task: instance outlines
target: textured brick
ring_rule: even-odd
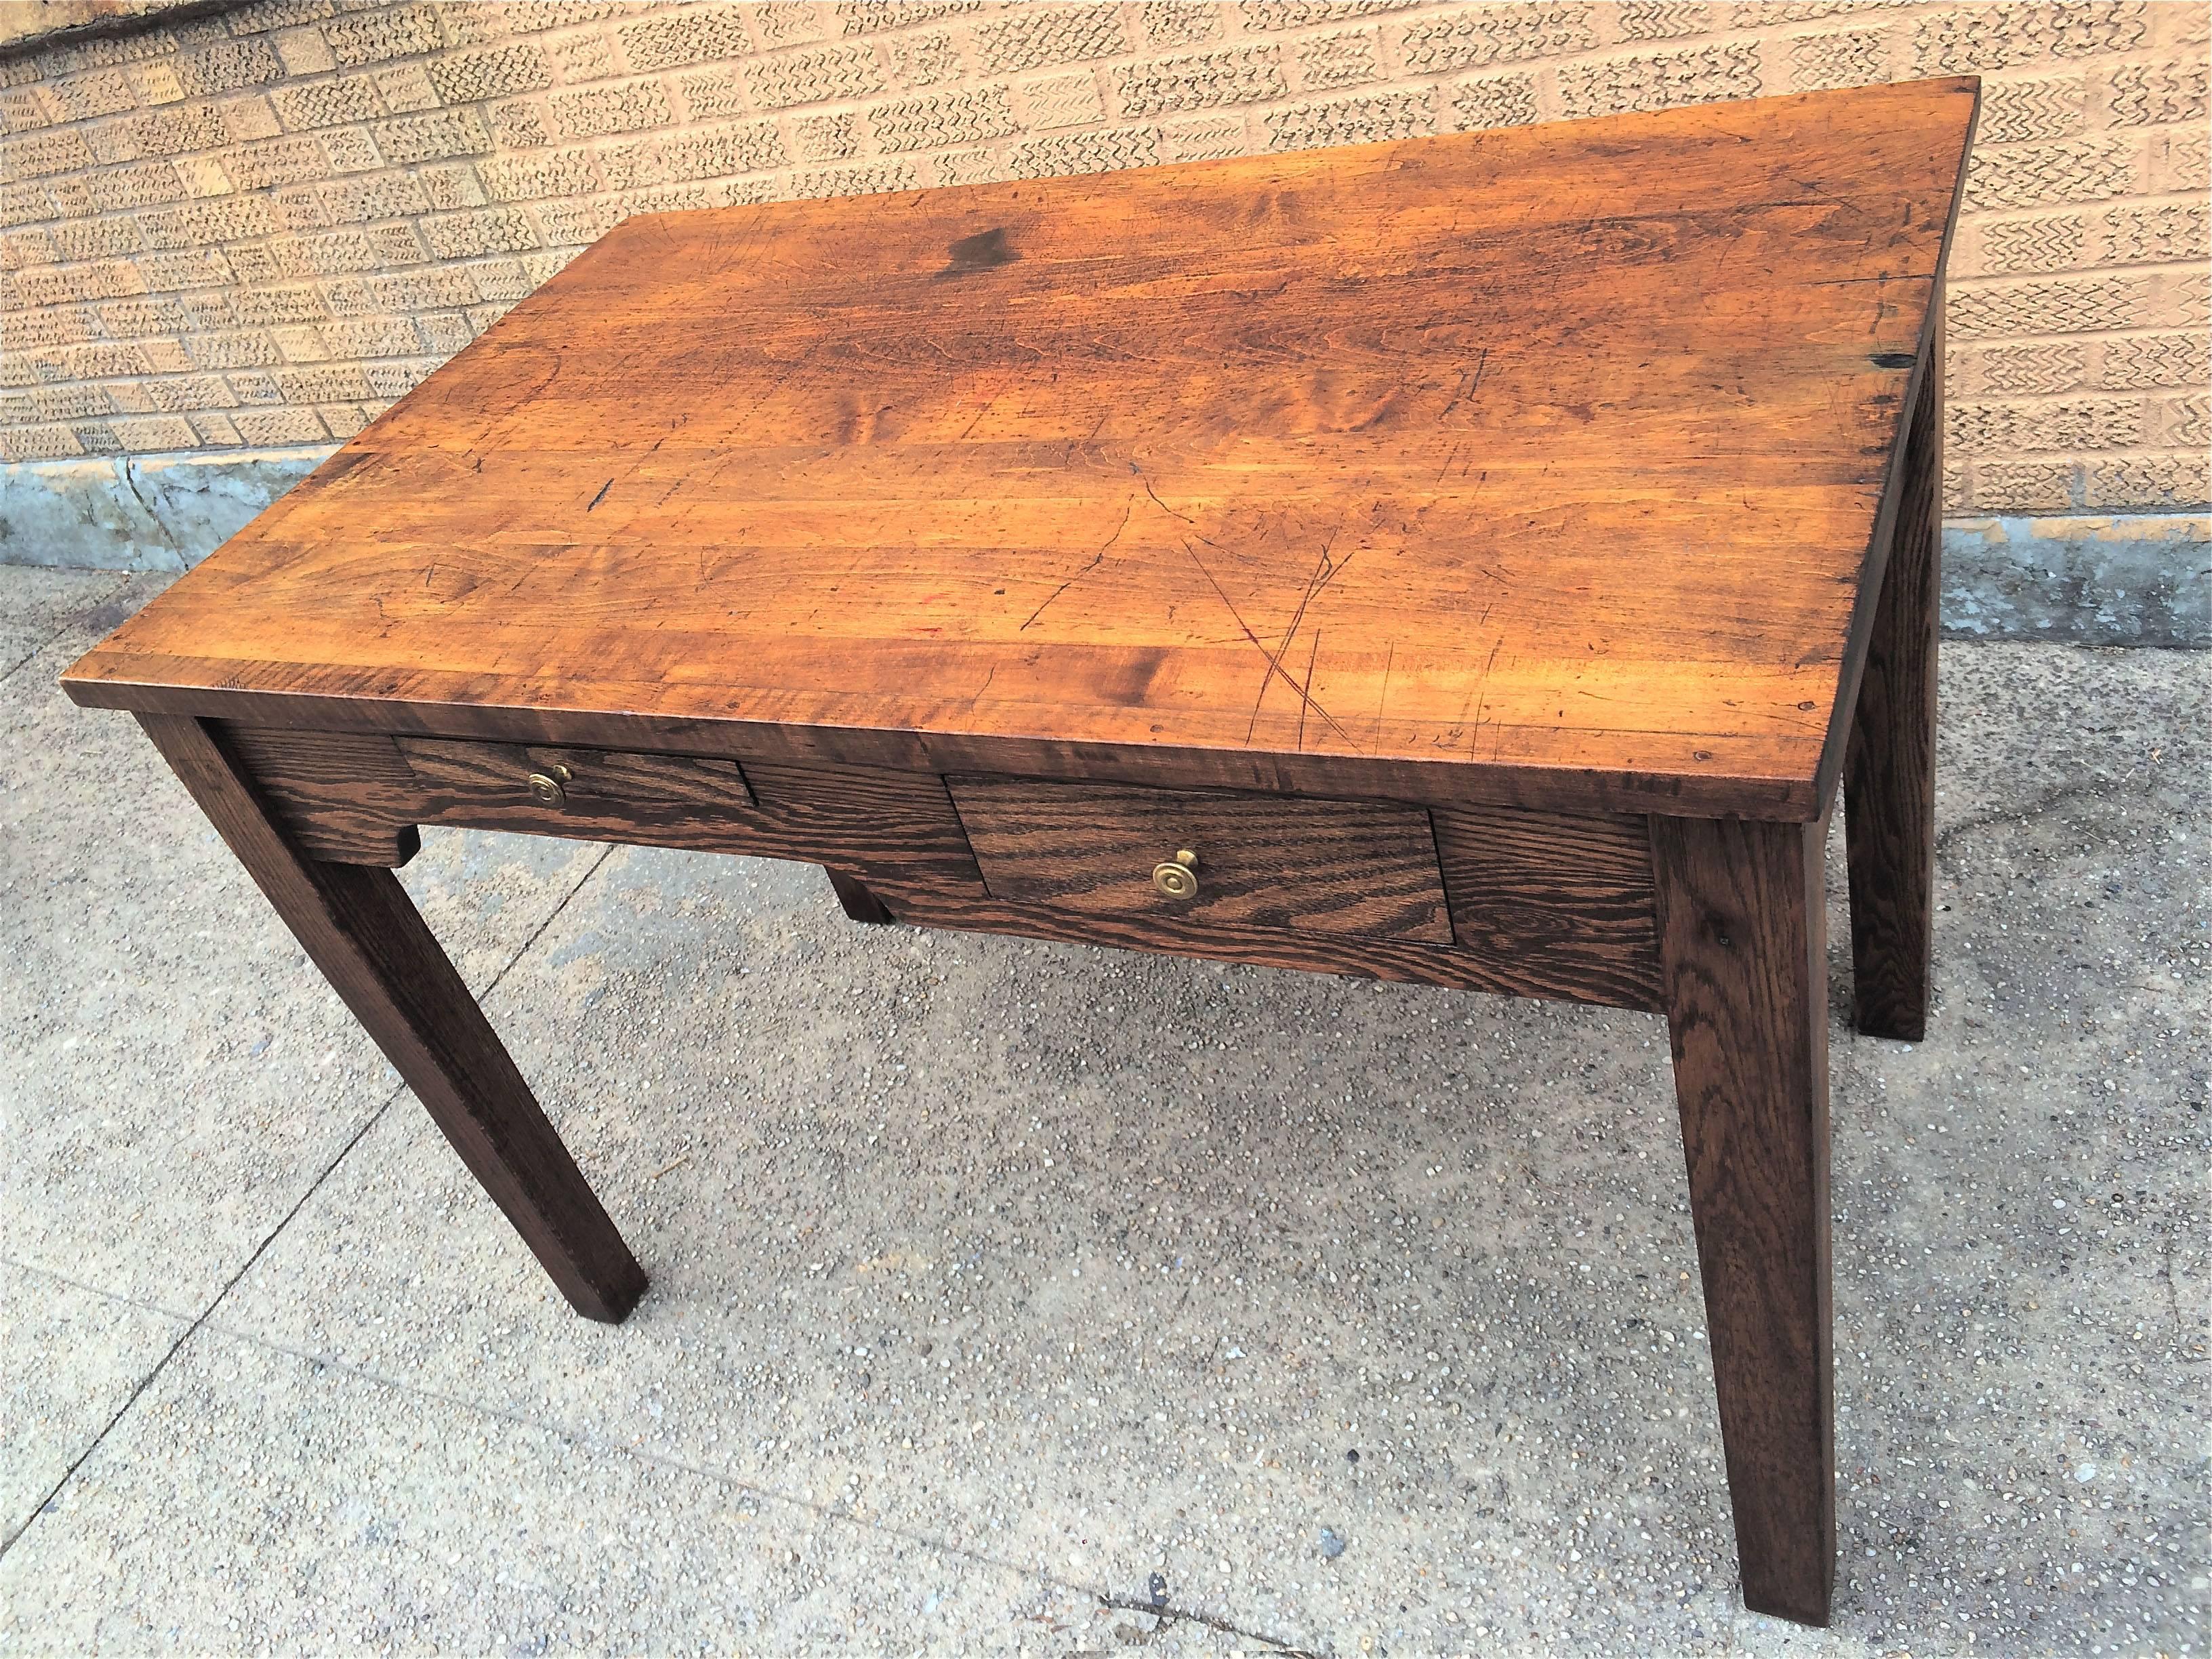
[[[297,131],[372,119],[386,114],[386,106],[373,78],[364,76],[279,88],[270,96],[278,119],[286,129]]]
[[[1376,33],[1370,29],[1350,31],[1301,41],[1296,47],[1299,83],[1303,90],[1316,91],[1371,82],[1382,75]]]
[[[2100,225],[2102,263],[2112,264],[2203,261],[2212,258],[2212,208],[2203,199],[2187,203],[2115,208],[2103,214]]]
[[[607,231],[614,222],[615,204],[610,198],[601,198],[579,200],[556,200],[539,204],[535,210],[543,233],[538,243],[552,246],[589,245]]]
[[[232,280],[232,269],[224,256],[213,251],[179,251],[145,253],[137,261],[136,274],[148,291],[164,292],[224,284]]]
[[[1161,129],[1164,158],[1177,161],[1207,160],[1247,154],[1252,150],[1245,114],[1231,112],[1209,115],[1164,124]]]
[[[55,82],[44,89],[52,103],[57,118],[73,122],[118,112],[137,107],[138,99],[128,76],[122,70],[112,69]]]
[[[232,143],[244,143],[275,136],[282,130],[270,100],[262,94],[253,94],[222,101],[216,108],[225,132]]]
[[[665,91],[658,82],[647,80],[553,94],[549,100],[558,131],[566,138],[588,137],[629,132],[670,124],[671,112]]]
[[[2212,380],[2212,341],[2202,333],[2172,333],[2110,339],[2103,343],[2095,384],[2107,387],[2148,389],[2202,386]]]
[[[1970,209],[2100,200],[2126,191],[2133,180],[2133,152],[2123,140],[2094,137],[2057,143],[1977,149],[1970,159],[1964,204]]]
[[[281,31],[273,37],[271,43],[286,72],[295,76],[306,76],[328,71],[336,66],[336,58],[319,30],[309,27],[299,27]]]
[[[848,159],[858,154],[861,146],[856,114],[849,111],[800,117],[791,123],[794,152],[799,161],[811,162]]]
[[[554,133],[543,100],[532,98],[507,100],[491,106],[485,114],[495,149],[538,148],[551,143]]]
[[[2140,3],[2111,3],[2109,0],[2068,0],[2068,3],[2051,3],[2050,0],[2013,0],[2008,3],[1949,7],[1915,25],[1915,72],[1923,76],[1984,72],[2056,57],[2065,58],[2127,51],[2145,39],[2144,7]]]
[[[2203,507],[2212,504],[2212,457],[2201,448],[2193,453],[2109,458],[2086,466],[2086,504],[2098,508]]]
[[[132,342],[98,341],[66,347],[62,353],[62,367],[70,378],[82,380],[143,374],[151,370],[144,351]]]
[[[898,0],[898,3],[884,3],[883,0],[840,0],[835,8],[841,32],[846,35],[864,34],[952,16],[972,14],[982,9],[983,0]]]
[[[224,242],[265,237],[276,228],[271,203],[264,198],[232,196],[155,210],[143,215],[138,222],[145,245],[156,249],[178,249],[217,246]]]
[[[2081,341],[2038,341],[2031,345],[1990,345],[1955,349],[1948,363],[1951,395],[1960,398],[1984,392],[2018,392],[2024,395],[2042,392],[2074,392],[2086,383],[2088,348]]]
[[[1035,79],[1023,83],[1018,88],[1029,129],[1045,131],[1090,124],[1103,118],[1104,105],[1093,72],[1080,70]]]
[[[469,344],[476,336],[474,328],[465,313],[458,312],[431,313],[418,319],[416,324],[423,346],[434,354],[449,356]],[[515,270],[515,283],[520,288],[521,276],[519,266]]]
[[[893,82],[902,89],[918,89],[954,80],[963,75],[965,65],[955,36],[948,30],[933,30],[916,34],[896,37],[884,44]]]
[[[1755,95],[1760,88],[1758,47],[1750,42],[1621,58],[1562,66],[1559,72],[1562,109],[1571,118],[1592,117],[1634,110],[1655,110],[1692,103]]]
[[[1156,128],[1145,127],[1076,133],[1035,138],[1014,146],[1007,160],[1007,176],[1020,179],[1085,173],[1153,165],[1160,160],[1161,136]]]
[[[760,45],[766,50],[822,39],[830,33],[830,27],[811,0],[761,0],[753,9],[753,27]]]
[[[283,361],[291,363],[325,361],[331,354],[320,329],[331,325],[325,322],[319,327],[300,325],[279,326],[268,331]]]
[[[474,170],[466,162],[422,167],[413,175],[432,208],[441,210],[483,205],[487,198]]]
[[[1380,92],[1298,105],[1265,112],[1269,149],[1284,151],[1387,140],[1425,134],[1435,130],[1435,114],[1429,93],[1425,90]]]
[[[723,68],[678,77],[678,89],[690,118],[695,120],[743,113],[748,106],[735,69]]]
[[[466,269],[434,267],[417,271],[370,277],[367,286],[371,301],[382,311],[412,311],[428,308],[449,308],[474,302],[480,297]]]
[[[655,142],[662,160],[661,178],[649,182],[676,181],[758,171],[785,165],[787,158],[773,121],[730,123],[693,130]]]
[[[92,166],[94,158],[81,133],[71,131],[58,131],[15,139],[0,145],[0,173],[16,179],[71,172]]]
[[[197,434],[188,421],[177,416],[118,420],[113,424],[120,448],[135,453],[151,453],[191,449],[197,444]]]
[[[2212,187],[2212,141],[2203,131],[2180,129],[2153,132],[2146,143],[2144,185],[2151,193],[2202,191]]]
[[[203,444],[210,447],[234,446],[241,441],[235,426],[227,415],[214,411],[196,411],[185,417]]]
[[[1243,27],[1249,31],[1301,28],[1314,25],[1370,17],[1418,4],[1420,0],[1239,0],[1238,10]]]
[[[176,332],[185,325],[183,308],[176,301],[165,298],[138,298],[101,306],[98,313],[99,326],[110,336],[118,338],[138,338]]]
[[[1993,273],[2060,270],[2082,264],[2087,253],[2087,222],[2081,215],[2070,215],[1991,222],[1980,228],[1983,270]]]
[[[479,164],[479,173],[486,193],[495,201],[508,201],[587,193],[600,187],[600,177],[592,153],[580,148],[528,156],[499,156]]]
[[[251,445],[271,447],[321,442],[330,435],[317,415],[312,410],[287,409],[238,410],[232,417],[242,442]]]
[[[437,50],[447,43],[435,9],[428,5],[387,6],[351,14],[326,24],[322,32],[337,62],[351,66],[422,54]]]
[[[437,107],[439,100],[422,64],[408,64],[374,71],[372,77],[387,107],[394,113],[412,112]]]
[[[2059,333],[2077,333],[2130,327],[2146,313],[2149,289],[2142,278],[2100,275],[2079,279],[2022,283],[1998,287],[1952,289],[1946,311],[1949,331],[1960,338]]]
[[[1122,67],[1114,71],[1116,96],[1124,117],[1138,117],[1272,100],[1285,95],[1287,88],[1274,47],[1271,45],[1164,58]]]
[[[574,85],[615,75],[617,70],[612,38],[603,31],[596,31],[550,43],[546,50],[563,83]]]
[[[527,251],[539,246],[539,240],[526,213],[516,208],[500,208],[430,217],[422,225],[431,253],[439,259],[459,259],[491,253]]]
[[[184,90],[193,95],[206,95],[269,82],[278,79],[285,71],[271,43],[258,39],[230,40],[179,60],[176,67]]]
[[[491,143],[479,116],[471,110],[445,110],[374,123],[369,130],[378,147],[394,162],[404,164],[463,155],[486,155],[492,149]]]
[[[21,224],[54,217],[58,211],[54,199],[45,189],[10,180],[0,184],[0,225]]]
[[[617,32],[623,56],[633,70],[648,71],[745,55],[752,49],[741,17],[733,7],[700,4],[624,26]]]
[[[216,108],[210,104],[175,105],[144,113],[132,119],[130,131],[139,155],[149,156],[174,155],[190,150],[218,148],[229,138]]]
[[[2085,127],[2088,91],[2087,75],[2077,71],[2069,75],[2013,82],[1986,82],[1976,140],[1978,146],[2071,137],[2079,135]]]
[[[344,179],[320,187],[321,204],[328,221],[334,223],[362,223],[371,220],[419,215],[430,206],[420,183],[408,174],[383,171],[369,176]]]
[[[314,321],[325,315],[325,307],[317,289],[310,285],[300,284],[245,289],[236,296],[237,314],[244,321],[262,325]]]
[[[2212,398],[2201,393],[2195,396],[2159,398],[2152,404],[2149,441],[2161,447],[2191,449],[2202,452],[2212,447]]]
[[[857,99],[885,90],[882,71],[872,48],[859,46],[836,46],[796,52],[748,63],[742,70],[747,92],[754,105],[763,109],[780,109],[813,102]]]
[[[65,222],[53,231],[54,244],[64,260],[82,261],[111,258],[136,251],[143,243],[139,228],[134,221],[118,216]]]
[[[122,168],[107,169],[72,182],[82,186],[82,200],[73,199],[78,192],[57,186],[56,198],[65,216],[93,211],[115,211],[179,201],[188,196],[175,167],[167,161],[155,161]]]
[[[2059,511],[2075,505],[2077,465],[2067,459],[2014,462],[1979,462],[1974,466],[1972,495],[1975,504],[1988,510],[2021,512]]]
[[[167,412],[205,409],[229,409],[236,407],[238,400],[222,375],[214,374],[198,374],[156,381],[150,386],[157,406]]]
[[[975,36],[977,58],[986,73],[1002,74],[1058,64],[1085,61],[1125,52],[1131,47],[1115,4],[1043,5],[1019,9],[1000,20],[978,27]]]
[[[1578,51],[1596,45],[1588,6],[1581,4],[1485,4],[1463,6],[1438,17],[1407,24],[1395,30],[1398,55],[1408,70],[1422,74],[1485,66],[1498,62]]]
[[[1533,124],[1539,117],[1534,77],[1523,72],[1467,80],[1450,90],[1451,106],[1460,130],[1484,129]]]
[[[313,139],[305,137],[267,141],[246,147],[229,158],[228,170],[241,189],[258,189],[318,178],[325,173],[326,157]]]
[[[1141,9],[1141,25],[1146,45],[1157,47],[1194,45],[1214,40],[1223,33],[1220,8],[1198,0],[1146,0]]]
[[[1617,28],[1623,40],[1669,39],[1711,32],[1717,26],[1716,7],[1704,3],[1685,3],[1679,0],[1623,0],[1617,11]]]
[[[1004,86],[986,87],[895,100],[872,106],[868,112],[871,129],[882,149],[895,153],[975,143],[1019,131]]]
[[[2108,105],[2109,120],[2116,126],[2204,121],[2207,116],[2208,78],[2212,78],[2212,66],[2201,58],[2193,62],[2123,65],[2112,72]]]
[[[283,398],[296,403],[351,400],[368,396],[370,388],[362,368],[358,364],[333,362],[321,365],[291,367],[280,370],[274,378],[275,391]],[[234,376],[231,383],[235,390],[240,383]]]
[[[492,50],[459,54],[437,59],[425,66],[432,87],[442,101],[450,105],[477,102],[549,87],[551,76],[544,52],[534,43],[515,43]]]
[[[197,335],[185,343],[194,362],[203,369],[226,370],[270,366],[283,361],[273,340],[265,331],[252,331]]]
[[[903,160],[799,173],[794,176],[791,194],[797,198],[817,198],[910,190],[918,187],[919,179],[911,162]]]
[[[1000,181],[1009,176],[1001,160],[988,149],[945,152],[932,158],[940,185],[953,185]]]
[[[1812,90],[1880,83],[1890,79],[1891,43],[1889,33],[1881,29],[1854,29],[1801,37],[1790,42],[1790,87],[1796,90]]]
[[[182,80],[173,63],[149,63],[132,65],[126,73],[136,102],[145,105],[160,105],[179,101],[185,95]]]

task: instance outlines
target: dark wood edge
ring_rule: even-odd
[[[1942,337],[1948,258],[1954,241],[1980,111],[1981,82],[1978,76],[1954,77],[1960,90],[1971,90],[1974,101],[1961,145],[1956,182],[1938,254],[1929,277],[1930,293],[1911,370],[1903,391],[1900,416],[1889,456],[1881,499],[1861,569],[1833,704],[1813,786],[1814,811],[1805,817],[1823,815],[1841,784],[1845,753],[1905,485],[1905,461],[1924,380],[1938,369],[1936,343]],[[1937,516],[1939,538],[1942,513],[1942,482],[1937,481]],[[1939,423],[1945,416],[1940,396],[1934,412]],[[1762,814],[1731,813],[1743,817]]]
[[[928,773],[980,772],[1040,779],[1382,800],[1415,805],[1494,805],[1564,812],[1739,817],[1800,823],[1818,815],[1821,796],[1816,778],[1615,771],[1453,759],[1423,760],[1232,749],[1137,746],[1057,739],[730,720],[675,720],[634,713],[341,698],[89,677],[71,669],[60,680],[65,693],[80,706],[228,720],[265,728],[559,746]]]
[[[1470,991],[1656,1012],[1662,1006],[1657,949],[1603,981],[1566,971],[1553,972],[1532,953],[1341,935],[1103,915],[974,899],[878,882],[871,889],[896,921],[911,926],[984,933]]]

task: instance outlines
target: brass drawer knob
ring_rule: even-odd
[[[526,781],[530,794],[538,804],[550,808],[562,808],[566,803],[564,786],[571,781],[571,773],[567,766],[556,764],[548,767],[545,770],[531,772]]]
[[[1172,860],[1157,864],[1152,873],[1152,884],[1165,896],[1177,900],[1190,898],[1198,890],[1198,878],[1194,869],[1198,858],[1194,852],[1186,849],[1178,851]]]

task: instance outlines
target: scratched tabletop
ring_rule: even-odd
[[[958,755],[999,738],[1108,754],[1214,757],[1220,776],[1290,755],[1331,763],[1346,789],[1450,775],[1441,793],[1572,799],[1576,779],[1614,775],[1768,817],[1811,817],[1867,563],[1929,316],[1975,101],[1972,82],[1939,81],[1112,174],[633,217],[570,264],[71,672],[84,701],[308,724],[333,708],[386,708],[395,728],[585,730],[564,716],[625,716],[693,733],[716,725],[900,735]]]

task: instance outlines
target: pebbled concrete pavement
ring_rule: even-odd
[[[1812,1633],[1741,1612],[1662,1025],[1647,1017],[848,923],[810,867],[430,830],[407,879],[655,1280],[618,1330],[574,1320],[126,719],[68,707],[54,676],[165,578],[0,568],[0,1647],[9,1650],[1243,1651],[1838,1655],[2206,1653],[2212,1559],[2207,1543],[2209,658],[2025,645],[1946,645],[1936,1020],[1915,1048],[1852,1036],[1840,890],[1831,881],[1840,1541],[1837,1628]]]

